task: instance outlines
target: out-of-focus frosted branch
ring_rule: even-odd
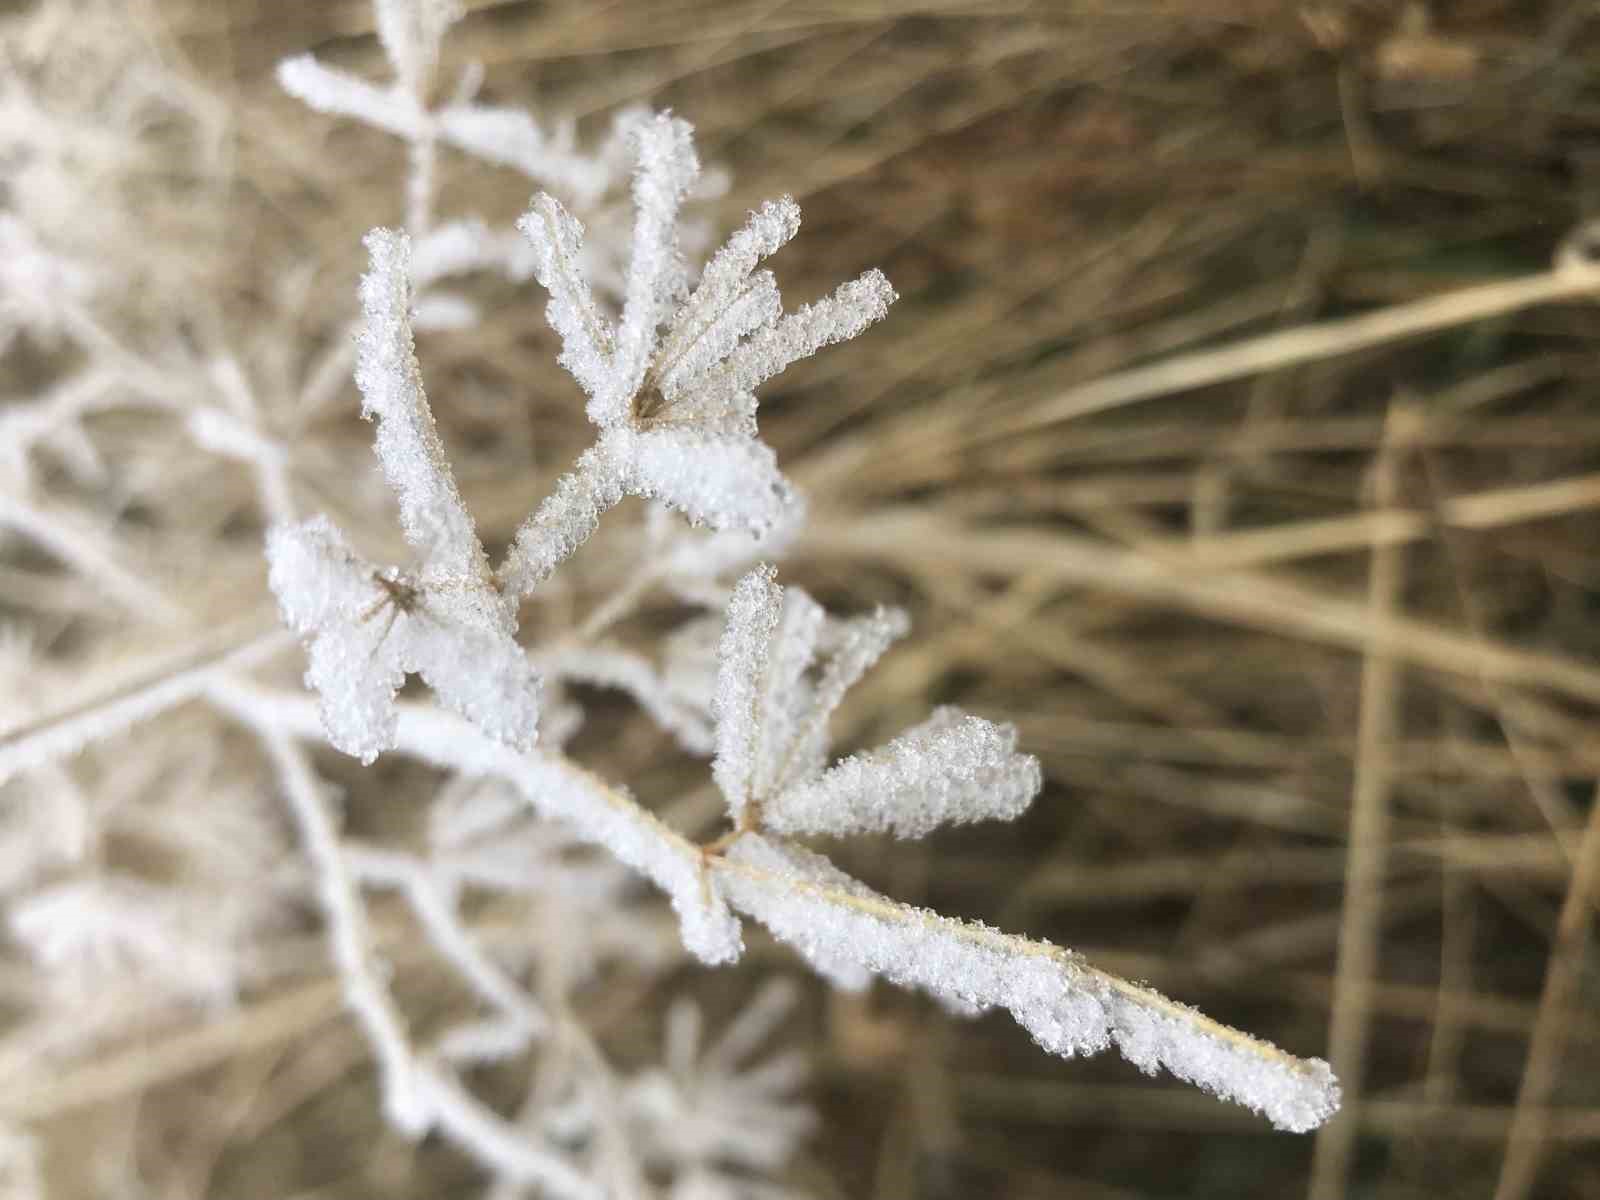
[[[543,1187],[549,1194],[574,1200],[599,1200],[600,1190],[561,1153],[532,1141],[482,1105],[440,1069],[418,1058],[409,1043],[403,1020],[373,964],[363,909],[317,779],[291,735],[264,717],[272,710],[238,703],[239,695],[219,688],[216,698],[256,730],[275,768],[315,870],[318,891],[347,1006],[360,1023],[378,1060],[386,1110],[393,1125],[414,1138],[436,1127],[497,1172]]]
[[[890,832],[901,837],[919,837],[944,824],[988,819],[1013,820],[1026,808],[1043,783],[1037,759],[1016,753],[1016,731],[1012,726],[994,724],[952,708],[940,708],[929,719],[877,749],[846,758],[811,779],[777,793],[761,810],[764,826],[780,833],[844,835],[863,832]]]
[[[455,912],[454,889],[445,878],[443,885],[428,863],[403,854],[374,847],[346,845],[343,856],[348,870],[356,881],[401,889],[435,949],[454,967],[462,980],[495,1012],[493,1047],[482,1036],[471,1037],[472,1053],[462,1053],[470,1040],[457,1031],[446,1031],[441,1042],[446,1058],[459,1062],[468,1057],[476,1061],[511,1056],[548,1029],[548,1019],[528,995],[477,946]],[[479,1034],[487,1025],[480,1025],[474,1028]]]
[[[170,625],[179,623],[183,616],[182,607],[131,567],[124,565],[90,522],[81,515],[64,510],[59,503],[43,508],[0,490],[0,525],[12,528],[66,563],[104,594],[136,617]]]
[[[219,675],[246,670],[293,646],[290,633],[258,621],[247,632],[227,631],[197,654],[191,641],[178,655],[168,655],[122,670],[123,679],[60,710],[31,721],[0,736],[0,783],[21,772],[72,756],[85,747],[111,737],[201,695]]]

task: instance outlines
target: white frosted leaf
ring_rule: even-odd
[[[808,594],[796,587],[784,588],[782,616],[768,653],[761,704],[763,723],[753,786],[756,797],[768,797],[783,772],[811,703],[811,686],[805,675],[812,664],[826,613]]]
[[[359,338],[356,380],[363,397],[363,415],[378,418],[374,446],[390,486],[399,501],[401,521],[408,543],[420,554],[425,573],[482,580],[488,567],[472,520],[460,497],[428,406],[414,352],[409,313],[411,294],[408,238],[402,233],[376,228],[365,239],[371,265],[360,286],[365,321]]]
[[[539,680],[520,644],[494,620],[496,615],[471,604],[470,596],[423,597],[420,609],[405,625],[403,655],[406,669],[418,673],[446,705],[498,741],[525,750],[534,744],[539,704]]]
[[[795,360],[830,342],[850,337],[883,315],[894,296],[882,274],[873,271],[840,288],[833,297],[783,318],[775,280],[755,266],[797,230],[800,210],[788,197],[763,206],[714,258],[693,295],[687,298],[676,226],[679,208],[699,175],[689,125],[668,115],[630,116],[620,122],[638,161],[633,188],[635,216],[621,325],[615,329],[601,317],[581,268],[582,229],[551,196],[540,196],[520,224],[536,248],[537,274],[551,295],[548,317],[563,339],[561,361],[589,394],[588,416],[603,432],[588,468],[605,467],[604,475],[584,479],[582,468],[562,482],[555,497],[525,525],[499,578],[520,594],[537,585],[590,531],[584,510],[610,507],[618,490],[662,503],[715,530],[743,530],[758,537],[793,521],[800,504],[771,450],[756,439],[754,386]]]
[[[1042,776],[1037,758],[1016,753],[1015,728],[991,723],[951,708],[940,708],[929,719],[874,750],[846,758],[820,774],[803,781],[766,801],[762,810],[763,826],[776,832],[839,835],[866,832],[889,832],[901,837],[921,837],[941,825],[988,819],[1011,820],[1023,811],[1041,786]]]
[[[309,53],[280,60],[276,73],[278,82],[284,91],[316,111],[330,115],[349,117],[407,140],[418,138],[422,133],[424,116],[412,97],[401,91],[378,87],[353,75],[323,65]]]
[[[395,697],[405,678],[400,653],[402,643],[396,628],[409,620],[404,614],[375,610],[371,616],[316,633],[310,640],[305,684],[318,693],[324,728],[332,746],[369,764],[395,743]]]
[[[355,553],[341,533],[326,516],[317,516],[297,524],[276,526],[268,531],[266,542],[270,586],[276,596],[286,623],[297,633],[306,635],[340,621],[351,621],[379,596],[372,582],[375,569]]]
[[[728,606],[724,631],[719,648],[717,679],[712,705],[716,721],[716,755],[713,765],[713,777],[726,800],[731,818],[737,825],[749,800],[761,746],[765,673],[772,641],[783,612],[783,590],[776,582],[776,570],[770,566],[760,566],[745,575],[735,587]]]
[[[687,307],[690,312],[715,311],[722,308],[743,289],[745,280],[760,262],[774,253],[795,236],[801,224],[801,211],[792,197],[784,196],[767,202],[750,214],[745,226],[730,237],[723,247],[715,253],[705,268]]]
[[[381,572],[357,556],[325,516],[293,526],[276,527],[268,537],[269,580],[291,628],[310,639],[307,684],[319,693],[327,736],[335,747],[369,762],[394,744],[394,698],[407,672],[421,673],[445,703],[498,740],[523,748],[532,744],[538,705],[538,680],[507,625],[505,611],[485,589],[430,590],[392,569]]]
[[[595,395],[589,407],[590,420],[604,429],[624,421],[654,352],[658,329],[683,297],[685,272],[675,232],[680,204],[699,173],[689,123],[662,113],[633,123],[632,137],[637,159],[632,192],[636,211],[624,288],[624,309],[616,340],[617,351],[613,363],[614,374],[605,390]]]
[[[853,338],[884,317],[897,296],[885,276],[875,269],[839,287],[832,296],[803,307],[756,334],[736,350],[716,372],[707,374],[706,387],[719,396],[751,391],[793,363],[811,355],[824,346]]]
[[[635,212],[620,341],[629,357],[644,357],[653,347],[657,328],[664,323],[671,305],[682,302],[685,293],[684,266],[677,247],[676,228],[679,208],[699,175],[699,161],[694,149],[691,125],[662,112],[637,122],[632,131],[637,159],[632,190]]]
[[[656,500],[684,514],[693,524],[703,524],[715,529],[743,529],[757,536],[781,521],[794,500],[793,488],[778,470],[774,452],[764,444],[748,438],[705,436],[687,430],[654,430],[627,438],[629,468],[627,490],[646,499]]]
[[[673,333],[663,345],[660,362],[654,372],[654,378],[671,410],[683,391],[691,392],[699,378],[734,351],[742,339],[774,323],[782,315],[782,303],[775,279],[771,272],[762,270],[750,277],[741,289],[698,321],[685,317],[674,323]]]
[[[580,456],[573,470],[559,479],[553,492],[519,529],[509,555],[499,571],[502,587],[508,595],[528,595],[593,534],[603,513],[622,500],[631,471],[625,459],[620,459],[605,437],[598,443]]]
[[[653,374],[669,400],[691,381],[695,382],[734,351],[740,339],[774,323],[781,314],[781,299],[770,271],[751,275],[757,265],[794,236],[800,225],[800,209],[790,196],[764,203],[709,261],[691,297],[676,316],[664,342]],[[717,403],[726,408],[729,399],[723,395]]]
[[[1099,972],[1071,952],[892,902],[865,889],[807,879],[783,864],[795,851],[779,857],[767,840],[747,835],[735,842],[720,873],[728,899],[814,961],[820,955],[851,962],[896,983],[950,996],[971,1008],[1005,1007],[1045,1050],[1066,1057],[1095,1053],[1115,1043],[1142,1071],[1161,1069],[1263,1114],[1278,1128],[1300,1132],[1317,1127],[1337,1110],[1340,1090],[1325,1062],[1298,1059],[1210,1020],[1147,989]]]
[[[615,338],[608,321],[600,314],[579,262],[583,238],[582,225],[553,197],[541,193],[517,224],[536,251],[535,274],[550,296],[545,315],[564,343],[558,360],[591,397],[601,395],[612,374]]]
[[[780,791],[813,774],[825,764],[829,742],[828,721],[847,693],[882,656],[893,642],[904,636],[909,627],[909,620],[901,609],[880,608],[870,615],[840,623],[836,638],[813,693],[810,710],[795,737],[795,742],[787,757],[787,767],[774,782],[774,788]]]

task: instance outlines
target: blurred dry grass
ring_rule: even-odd
[[[1058,940],[1300,1053],[1329,1053],[1348,1084],[1345,1115],[1320,1138],[1292,1138],[1170,1082],[1145,1082],[1115,1060],[1065,1065],[1039,1055],[1007,1021],[961,1024],[907,996],[816,1001],[824,1131],[795,1177],[822,1196],[1600,1196],[1600,989],[1587,936],[1600,873],[1600,599],[1600,323],[1586,300],[1517,308],[1420,336],[1062,416],[1062,396],[1104,375],[1274,331],[1545,270],[1558,243],[1600,201],[1600,17],[1589,4],[1479,0],[1423,11],[1376,3],[711,2],[523,3],[474,3],[451,54],[485,62],[488,94],[595,121],[629,100],[672,106],[697,124],[704,158],[733,169],[722,224],[778,190],[802,200],[807,232],[776,263],[788,295],[810,295],[870,265],[882,265],[904,297],[884,327],[785,379],[763,403],[763,429],[816,506],[812,533],[786,571],[846,609],[890,597],[914,609],[916,634],[852,699],[846,743],[898,728],[940,700],[1015,719],[1051,774],[1050,789],[1021,825],[842,853],[900,897]],[[376,61],[366,2],[172,1],[151,14],[173,51],[238,102],[226,245],[244,313],[263,255],[356,262],[359,231],[398,217],[398,147],[302,114],[272,94],[270,64],[295,49],[367,66]],[[449,1195],[468,1183],[455,1160],[372,1143],[371,1094],[347,1083],[363,1056],[334,1025],[331,988],[319,984],[248,1011],[212,1039],[205,1084],[153,1093],[174,1112],[257,1086],[291,1037],[290,1083],[214,1152],[228,1195]],[[516,398],[449,416],[471,503],[503,537],[539,489],[528,472],[564,463],[582,433],[573,391],[551,369],[535,294],[505,295],[505,320],[424,347],[430,387]],[[504,178],[454,169],[440,207],[508,218],[527,198]],[[311,345],[349,296],[312,291],[297,318]],[[606,1003],[606,1021],[639,1020],[625,995]]]

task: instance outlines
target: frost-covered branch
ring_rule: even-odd
[[[1048,1051],[1068,1057],[1114,1046],[1143,1071],[1159,1068],[1262,1113],[1278,1127],[1297,1131],[1316,1127],[1338,1108],[1338,1084],[1321,1060],[1296,1058],[1143,987],[1101,970],[1070,951],[917,909],[882,897],[812,853],[753,832],[740,833],[715,850],[695,846],[641,808],[632,797],[567,760],[538,752],[518,754],[439,709],[402,705],[395,750],[443,768],[505,779],[545,816],[569,822],[584,839],[605,847],[670,893],[683,920],[686,943],[704,958],[708,944],[738,954],[738,925],[725,908],[728,903],[766,925],[838,982],[860,984],[868,972],[972,1006],[1006,1008]],[[314,706],[303,697],[232,684],[218,685],[219,700],[296,737],[321,737]],[[720,943],[706,935],[722,929]]]
[[[600,439],[518,532],[512,551],[497,574],[507,592],[528,595],[593,532],[601,514],[627,494],[657,501],[710,528],[763,534],[783,522],[797,501],[771,450],[756,438],[754,387],[826,344],[851,338],[884,316],[896,295],[880,272],[869,271],[824,300],[784,317],[775,280],[756,265],[798,230],[799,208],[788,198],[766,204],[711,260],[693,291],[687,291],[675,226],[679,204],[697,179],[699,167],[686,123],[663,114],[634,122],[636,219],[621,324],[606,319],[582,270],[583,227],[553,196],[540,195],[519,225],[536,249],[535,273],[549,295],[547,317],[564,344],[558,360],[582,387]]]
[[[1279,1128],[1300,1133],[1318,1127],[1337,1110],[1340,1090],[1327,1064],[1317,1059],[1298,1059],[1267,1043],[1218,1023],[1147,988],[1095,968],[1070,951],[894,902],[853,883],[849,888],[796,864],[810,858],[794,847],[781,854],[761,836],[741,836],[717,864],[716,875],[730,902],[809,956],[856,964],[903,986],[915,986],[978,1008],[1005,1007],[1046,1051],[1070,1058],[1114,1046],[1146,1074],[1161,1068],[1216,1095],[1258,1111]]]

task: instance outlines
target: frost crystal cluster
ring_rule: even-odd
[[[170,422],[205,461],[246,481],[282,626],[263,612],[117,666],[114,686],[26,719],[0,748],[0,776],[18,796],[0,829],[0,871],[11,941],[59,983],[30,1002],[39,1013],[70,991],[86,1040],[127,1019],[105,984],[150,979],[150,1003],[220,1007],[281,969],[251,953],[263,931],[293,927],[298,902],[315,899],[343,1002],[372,1051],[389,1124],[411,1138],[437,1131],[487,1170],[495,1197],[735,1196],[778,1176],[815,1119],[801,1099],[804,1059],[763,1049],[796,999],[792,982],[769,980],[714,1038],[687,996],[669,1010],[660,1064],[615,1064],[569,1003],[576,988],[622,963],[663,976],[684,950],[707,965],[737,962],[755,921],[838,987],[861,990],[875,978],[926,991],[957,1012],[1006,1009],[1047,1052],[1068,1057],[1114,1047],[1144,1072],[1167,1071],[1296,1131],[1315,1128],[1337,1108],[1338,1089],[1324,1062],[1297,1059],[1051,946],[902,904],[852,878],[801,839],[875,834],[917,839],[946,826],[1019,817],[1043,785],[1011,726],[946,706],[873,748],[836,756],[829,723],[848,693],[909,629],[899,610],[836,616],[771,566],[804,524],[805,506],[757,429],[758,392],[788,366],[881,321],[897,296],[882,273],[870,269],[818,300],[786,310],[768,261],[800,231],[793,198],[766,201],[716,249],[685,209],[722,186],[720,172],[702,172],[689,123],[673,114],[626,111],[594,150],[516,110],[479,104],[473,68],[451,89],[438,80],[442,38],[459,13],[446,0],[376,0],[377,30],[391,77],[379,84],[300,55],[280,64],[281,87],[319,113],[359,121],[405,142],[404,228],[373,228],[347,336],[303,370],[218,342],[179,364],[123,346],[96,323],[96,271],[52,252],[26,220],[0,216],[0,351],[17,338],[74,340],[104,361],[5,416],[0,520],[86,576],[112,610],[192,624],[182,592],[135,568],[71,507],[44,502],[34,484],[41,459],[84,481],[105,471],[82,422],[116,407]],[[540,292],[569,392],[593,429],[589,446],[486,540],[463,496],[425,389],[414,333],[446,337],[482,318],[447,282],[478,271]],[[710,795],[640,799],[568,754],[595,687],[621,694],[708,770],[726,824],[703,841],[679,832],[679,814]],[[192,704],[221,715],[273,786],[256,790],[209,741],[176,735],[148,777],[117,773],[117,795],[86,796],[63,766],[137,725]],[[426,817],[399,835],[383,822],[345,828],[327,747],[370,763],[390,753],[431,767]],[[441,152],[513,169],[541,188],[514,229],[435,215]],[[318,419],[335,412],[352,373],[371,431],[384,493],[309,467]],[[467,1012],[415,1028],[395,985],[398,920],[456,980]],[[470,1071],[489,1063],[533,1062],[525,1106],[509,1116],[474,1093]],[[159,882],[114,863],[114,843],[136,837],[182,865],[181,880]],[[602,599],[575,610],[568,563],[605,524],[611,537],[586,579]],[[621,633],[650,599],[669,600],[676,624],[651,651]],[[519,938],[480,938],[473,921],[483,895],[518,906]],[[665,946],[642,878],[669,898],[680,938]],[[22,1161],[33,1145],[26,1131],[0,1125],[0,1149]],[[282,676],[304,646],[304,690]],[[280,283],[291,298],[310,286],[296,275]],[[164,788],[171,805],[132,802]]]

